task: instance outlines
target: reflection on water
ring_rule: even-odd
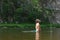
[[[40,39],[39,32],[36,32],[36,38],[34,39],[39,40]]]
[[[40,32],[20,32],[20,31],[14,29],[14,30],[2,30],[2,31],[0,31],[0,40],[60,40],[60,28],[57,28],[53,30],[53,32],[50,32],[49,30],[44,30]],[[52,34],[52,35],[51,34]],[[51,35],[51,36],[50,35]]]

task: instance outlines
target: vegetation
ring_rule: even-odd
[[[4,29],[11,28],[16,29],[14,28],[25,29],[33,29],[31,30],[35,29],[35,24],[29,24],[23,23],[25,24],[0,24],[0,30],[1,28]],[[44,28],[51,28],[49,27],[56,28],[60,28],[60,25],[58,24],[41,24],[41,28],[43,29]]]
[[[46,1],[48,0],[45,1],[41,0],[0,0],[0,26],[12,26],[25,27],[27,26],[28,28],[29,26],[32,27],[33,26],[34,28],[34,23],[36,18],[39,18],[41,20],[41,24],[44,24],[42,25],[40,26],[43,27],[45,26],[46,27],[45,23],[46,24],[48,24],[49,24],[49,25],[47,25],[47,27],[50,26],[50,18],[51,17],[53,16],[52,13],[54,10],[50,9],[48,5],[47,4],[50,0]],[[27,23],[27,24],[21,24],[22,23]],[[33,24],[28,24],[29,23],[31,23]],[[44,7],[44,5],[45,5],[45,6]],[[51,5],[50,4],[50,6],[51,6]],[[48,6],[48,9],[47,7]]]
[[[46,22],[49,22],[49,19],[48,18],[50,14],[52,15],[51,13],[53,12],[49,8],[45,8],[45,6],[43,6],[44,1],[42,1],[42,3],[41,3],[41,1],[39,2],[39,0],[0,0],[0,3],[2,3],[0,4],[2,6],[0,7],[1,9],[0,9],[0,23],[22,23],[23,22],[24,23],[24,22],[27,22],[27,23],[30,22],[33,23],[36,18],[38,18],[43,21],[41,21],[46,23]],[[41,3],[41,4],[40,3]],[[42,5],[41,5],[42,4]]]

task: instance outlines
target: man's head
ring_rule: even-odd
[[[38,19],[34,20],[36,21],[36,23],[42,22]]]

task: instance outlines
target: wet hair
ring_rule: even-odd
[[[35,20],[37,24],[38,23],[41,21],[38,19]]]

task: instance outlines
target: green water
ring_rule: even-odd
[[[46,31],[45,29],[40,32],[21,32],[18,30],[12,29],[14,30],[9,29],[11,30],[1,30],[0,33],[0,40],[60,40],[60,28],[56,28],[51,31],[47,29]]]

